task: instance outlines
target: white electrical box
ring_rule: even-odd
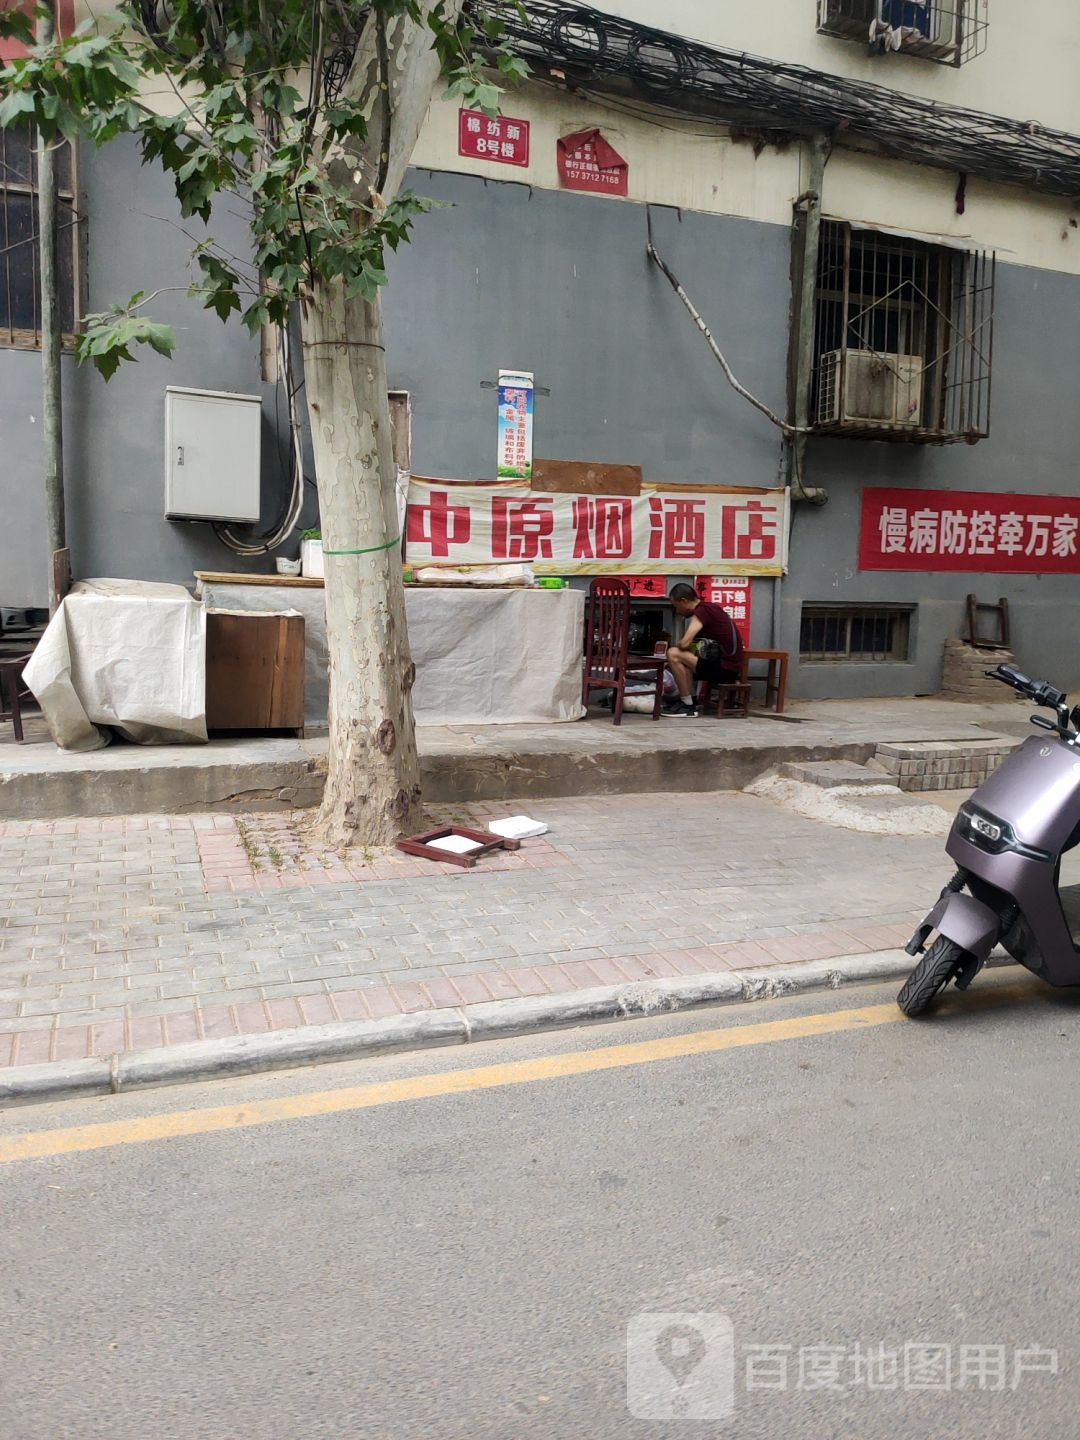
[[[166,472],[165,519],[254,523],[260,519],[261,429],[261,397],[167,386],[165,394],[165,468]]]

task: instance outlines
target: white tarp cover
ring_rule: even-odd
[[[471,589],[415,586],[406,591],[410,642],[417,673],[413,704],[418,723],[434,724],[551,722],[577,720],[585,713],[581,704],[584,591],[567,589]]]
[[[25,682],[39,702],[55,743],[63,749],[85,751],[100,748],[110,743],[110,728],[139,744],[205,743],[205,611],[182,586],[123,580],[97,579],[78,582],[53,617],[25,670]]]
[[[410,586],[405,590],[410,642],[418,676],[413,694],[416,722],[423,724],[479,724],[566,721],[580,719],[584,605],[584,591],[509,588],[497,589]],[[206,581],[200,582],[203,601],[208,607],[275,611],[293,607],[305,616],[306,722],[313,726],[327,723],[327,652],[323,589]]]

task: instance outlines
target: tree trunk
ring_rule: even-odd
[[[410,694],[415,673],[408,645],[380,304],[346,299],[343,284],[320,280],[301,308],[306,390],[318,487],[325,566],[325,595],[330,663],[329,772],[317,829],[331,844],[387,844],[421,825],[420,772]],[[364,200],[391,201],[402,183],[440,71],[426,17],[434,4],[423,0],[420,20],[371,11],[356,49],[342,104],[363,100],[368,125],[366,138],[346,147],[347,165]],[[460,13],[463,0],[443,0],[442,14],[450,22]]]
[[[328,843],[382,845],[419,828],[421,788],[410,691],[415,673],[409,651],[380,304],[346,299],[342,283],[321,281],[301,309],[306,390],[318,487],[324,559],[327,636],[330,659],[329,770],[318,829]]]

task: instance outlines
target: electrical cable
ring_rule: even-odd
[[[1080,192],[1080,136],[1024,120],[939,102],[882,85],[709,45],[638,24],[588,6],[567,6],[555,0],[483,0],[484,7],[503,20],[503,39],[536,70],[559,71],[570,87],[584,80],[592,89],[630,89],[649,102],[660,97],[670,109],[704,103],[744,125],[781,125],[801,133],[833,133],[845,143],[869,141],[880,150],[901,159],[1073,198]],[[989,22],[979,22],[980,35]]]
[[[279,330],[279,350],[282,372],[288,403],[288,419],[291,440],[289,473],[290,489],[283,516],[272,532],[264,536],[239,536],[226,523],[215,523],[213,529],[219,540],[236,553],[247,556],[264,555],[279,547],[291,536],[300,520],[305,500],[302,433],[297,413],[296,398],[299,386],[294,386],[289,338],[286,327]]]

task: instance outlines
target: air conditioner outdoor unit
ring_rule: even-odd
[[[925,363],[922,356],[883,354],[865,349],[828,352],[821,359],[818,410],[818,425],[860,425],[869,423],[898,428],[918,428],[921,423],[922,388]]]

